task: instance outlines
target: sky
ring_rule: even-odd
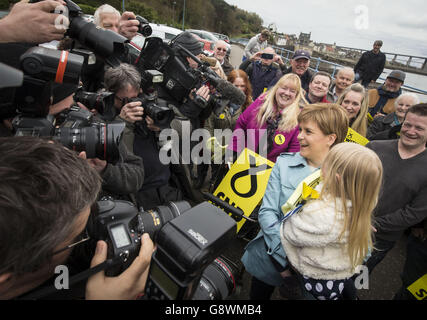
[[[250,12],[256,12],[263,20],[264,26],[275,23],[278,31],[287,34],[294,34],[298,37],[301,32],[307,33],[311,32],[311,41],[320,42],[370,50],[375,40],[383,40],[381,51],[427,57],[427,2],[423,0],[301,0],[294,1],[286,0],[264,0],[260,1],[248,0],[224,0],[229,4]]]

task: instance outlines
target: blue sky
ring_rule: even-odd
[[[300,32],[311,33],[311,39],[317,42],[334,43],[338,45],[366,49],[371,49],[374,41],[380,38],[384,43],[381,51],[422,56],[427,57],[427,2],[420,0],[362,0],[358,1],[340,0],[300,0],[296,1],[276,0],[251,1],[245,0],[225,0],[228,4],[236,6],[244,10],[257,13],[263,20],[266,26],[271,23],[275,23],[279,32],[299,35]]]

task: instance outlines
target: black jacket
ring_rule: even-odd
[[[385,54],[380,51],[377,55],[372,50],[364,52],[357,63],[354,68],[354,72],[360,74],[361,78],[365,81],[376,81],[381,74],[384,68],[386,60]]]

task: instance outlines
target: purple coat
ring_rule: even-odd
[[[264,101],[260,96],[241,114],[236,123],[229,149],[239,153],[246,147],[260,154],[258,147],[260,141],[260,137],[267,134],[267,124],[264,124],[261,128],[259,127],[256,119],[257,113]],[[276,130],[275,137],[280,134],[286,139],[278,139],[274,139],[272,150],[266,155],[268,159],[276,163],[276,158],[283,152],[300,152],[300,146],[297,138],[299,131],[298,125],[295,128],[287,132],[279,130]]]

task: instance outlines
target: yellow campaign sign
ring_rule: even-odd
[[[213,194],[217,197],[233,206],[242,210],[245,216],[249,217],[250,215],[263,198],[274,163],[269,160],[246,148],[241,153]],[[246,221],[243,217],[237,224],[237,233]]]
[[[351,142],[359,144],[363,146],[365,146],[369,141],[369,140],[361,135],[351,128],[348,128],[347,136],[346,137],[344,141],[347,142]]]
[[[420,278],[409,286],[407,288],[411,293],[417,300],[427,300],[427,274],[426,274]]]

